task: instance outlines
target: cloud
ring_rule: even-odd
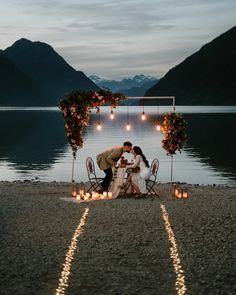
[[[115,77],[138,73],[154,74],[156,76],[161,76],[175,65],[197,50],[203,45],[235,25],[236,2],[232,0],[198,0],[179,0],[177,5],[175,0],[82,0],[78,1],[72,0],[43,0],[39,1],[23,0],[19,1],[15,0],[4,1],[0,0],[2,2],[0,23],[1,43],[2,48],[7,47],[22,37],[47,43],[54,47],[72,66],[85,72],[108,75]]]

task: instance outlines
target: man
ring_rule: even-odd
[[[126,152],[130,153],[130,152],[132,148],[132,143],[127,141],[123,143],[123,148],[122,146],[114,147],[101,153],[97,155],[96,160],[97,158],[97,163],[100,169],[103,170],[106,175],[105,176],[101,184],[101,190],[98,192],[101,193],[108,190],[113,175],[112,168],[116,166],[117,162],[121,157],[124,152]]]

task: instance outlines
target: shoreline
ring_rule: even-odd
[[[9,183],[29,183],[47,184],[57,184],[72,185],[72,182],[68,181],[52,180],[48,181],[34,180],[35,179],[31,180],[26,179],[24,180],[0,180],[0,184]],[[172,183],[172,184],[191,186],[202,186],[206,187],[210,186],[215,187],[229,187],[233,188],[234,186],[236,189],[236,184],[232,185],[226,184],[203,184],[193,183],[189,183],[177,181]],[[79,185],[84,185],[88,184],[88,181],[81,181],[79,182],[74,182],[74,184]],[[157,182],[157,185],[170,185],[171,183],[172,182]]]

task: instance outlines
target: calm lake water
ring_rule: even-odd
[[[39,179],[41,181],[71,181],[72,153],[65,136],[62,113],[56,108],[2,108],[0,110],[0,180],[6,180],[10,181]],[[183,114],[188,124],[187,131],[189,139],[184,149],[174,156],[174,171],[173,180],[178,181],[197,184],[219,184],[236,185],[235,137],[236,117],[236,106],[223,107],[219,106],[177,106],[176,111]],[[98,119],[98,114],[92,112],[90,126],[86,128],[84,136],[84,147],[78,151],[75,169],[75,181],[87,181],[85,162],[87,155],[95,158],[96,154],[114,145],[122,145],[124,141],[128,140],[141,147],[150,162],[155,156],[160,160],[160,167],[158,177],[160,182],[170,182],[170,159],[161,146],[163,135],[155,129],[155,122],[164,113],[171,110],[171,106],[146,106],[145,111],[148,117],[144,122],[139,119],[143,107],[128,107],[122,106],[115,109],[115,120],[108,119],[109,107],[103,107],[101,111],[102,131],[97,131],[95,127]],[[128,116],[132,127],[130,131],[124,130]],[[97,173],[100,177],[105,174],[97,168]],[[128,159],[130,154],[126,154]]]

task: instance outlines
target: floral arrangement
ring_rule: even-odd
[[[175,154],[177,149],[180,153],[184,144],[187,139],[186,130],[186,123],[181,114],[173,113],[175,112],[168,112],[170,113],[166,113],[164,117],[162,130],[164,134],[165,138],[162,141],[162,146],[166,151],[167,155],[171,155]]]
[[[95,92],[93,91],[74,91],[66,95],[64,99],[59,102],[59,108],[63,113],[64,120],[66,133],[69,143],[72,148],[74,159],[76,155],[77,150],[83,146],[83,127],[88,126],[90,117],[91,109],[96,108],[98,113],[100,111],[100,107],[108,102],[110,103],[112,108],[115,108],[118,104],[119,101],[125,99],[126,97],[119,93],[112,93],[110,90],[101,89]]]

